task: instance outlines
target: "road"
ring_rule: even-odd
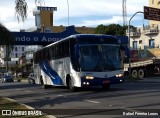
[[[145,81],[129,83],[125,83],[118,85],[112,85],[110,89],[105,91],[101,90],[100,88],[84,89],[79,92],[70,92],[68,89],[60,87],[55,87],[46,89],[42,89],[41,86],[37,85],[20,82],[8,83],[0,83],[0,95],[5,96],[35,108],[40,109],[44,112],[54,115],[58,117],[64,117],[81,118],[96,118],[95,114],[99,114],[98,118],[103,118],[109,117],[113,117],[117,118],[124,117],[122,113],[142,112],[146,109],[146,112],[160,113],[160,77],[155,82]],[[62,112],[61,116],[59,112]]]

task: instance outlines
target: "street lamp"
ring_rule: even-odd
[[[131,52],[130,39],[130,22],[133,17],[138,13],[145,13],[143,12],[139,11],[137,12],[129,19],[128,30],[128,34],[129,48],[130,53]],[[131,78],[131,57],[130,56],[132,55],[129,55],[129,75]]]

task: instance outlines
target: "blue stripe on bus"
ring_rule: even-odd
[[[61,78],[51,67],[48,62],[49,61],[44,61],[41,63],[40,64],[41,69],[44,71],[45,75],[46,74],[50,77],[54,85],[63,85],[62,79]]]

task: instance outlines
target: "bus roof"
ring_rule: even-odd
[[[71,35],[58,41],[52,43],[38,50],[36,51],[38,51],[44,48],[49,47],[55,44],[63,41],[67,39],[74,38],[76,39],[78,43],[83,43],[84,44],[85,43],[86,45],[87,42],[92,43],[97,43],[97,40],[96,39],[100,40],[98,39],[100,39],[104,40],[102,39],[107,39],[107,42],[110,44],[119,44],[120,42],[120,40],[115,36],[103,34],[73,34],[75,35]],[[81,40],[79,39],[83,39],[86,38],[88,39],[84,41],[85,40]],[[94,39],[96,40],[91,40]]]
[[[73,34],[75,35],[71,35],[65,38],[63,38],[63,39],[48,45],[45,47],[48,47],[52,45],[65,40],[71,38],[76,38],[77,40],[79,39],[88,38],[92,38],[90,39],[95,38],[103,38],[101,39],[106,38],[112,38],[112,42],[114,43],[118,42],[116,43],[119,43],[117,38],[115,36],[102,34]],[[114,41],[114,39],[115,39],[115,40]],[[93,40],[92,39],[92,41],[93,41]],[[109,40],[108,39],[108,41],[109,41]]]

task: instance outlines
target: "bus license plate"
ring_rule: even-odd
[[[102,82],[105,84],[111,83],[109,82],[111,81],[107,80]]]

